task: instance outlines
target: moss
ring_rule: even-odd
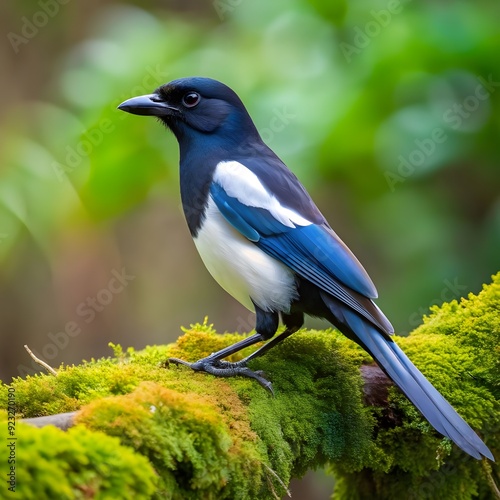
[[[298,332],[283,347],[279,346],[264,359],[253,362],[253,369],[265,369],[274,382],[275,398],[250,379],[219,379],[179,367],[170,370],[158,369],[169,379],[168,388],[149,382],[140,384],[131,395],[99,400],[83,409],[78,421],[92,428],[116,435],[150,459],[162,479],[161,496],[168,498],[274,498],[285,493],[281,482],[287,484],[291,478],[331,460],[341,459],[355,467],[360,467],[369,445],[372,419],[361,403],[361,384],[356,361],[342,354],[352,348],[338,332]],[[235,336],[221,336],[207,331],[203,325],[194,325],[170,352],[186,359],[194,359],[224,346],[219,340],[224,339],[229,344],[236,340]],[[208,350],[200,351],[200,337],[207,341]],[[137,360],[147,358],[147,351],[131,356]],[[197,351],[194,355],[191,349],[195,344]],[[332,384],[338,388],[331,392]]]
[[[116,449],[126,463],[112,466],[118,478],[136,458],[136,468],[149,470],[139,478],[129,472],[123,486],[157,498],[187,499],[192,498],[268,499],[281,497],[290,479],[302,475],[306,470],[330,464],[338,481],[334,497],[340,499],[375,498],[489,498],[488,471],[435,433],[409,401],[394,388],[390,391],[389,406],[397,424],[387,421],[385,410],[363,407],[359,364],[371,361],[365,353],[337,331],[300,331],[251,363],[251,368],[265,371],[275,390],[274,398],[253,380],[241,378],[220,379],[177,365],[165,366],[165,360],[171,356],[193,361],[243,338],[236,334],[218,335],[206,321],[188,328],[173,346],[150,346],[141,351],[113,346],[113,357],[58,368],[58,376],[42,375],[13,380],[18,416],[36,416],[78,410],[78,426],[65,435],[54,429],[32,429],[20,425],[19,456],[34,456],[27,462],[19,463],[19,473],[42,477],[47,467],[40,443],[44,442],[51,464],[64,479],[53,498],[64,498],[63,489],[96,493],[96,498],[125,498],[122,494],[107,497],[104,488],[116,483],[110,477],[109,464],[114,464]],[[484,434],[486,441],[495,455],[500,456],[499,367],[499,276],[481,294],[434,309],[430,317],[408,338],[397,339],[410,357],[467,420]],[[27,480],[24,498],[43,498],[45,482]],[[1,401],[7,401],[7,385],[0,387]],[[64,448],[66,438],[69,459],[63,464]],[[152,495],[152,468],[158,476]],[[498,481],[498,470],[495,465],[489,475]],[[234,361],[251,351],[233,355]]]
[[[228,410],[221,412],[215,403],[215,396],[203,396],[191,393],[183,394],[152,382],[143,382],[129,395],[100,399],[85,407],[78,417],[78,422],[83,423],[89,428],[101,430],[108,434],[119,436],[122,442],[131,446],[149,459],[159,474],[160,484],[157,496],[163,498],[241,498],[244,491],[258,490],[262,486],[260,457],[251,444],[258,438],[250,428],[248,421],[240,421],[237,431],[231,432],[231,419]]]
[[[346,339],[337,332],[304,331],[296,333],[286,342],[271,350],[265,358],[257,359],[252,368],[266,370],[273,382],[276,394],[276,398],[252,398],[249,407],[253,427],[266,442],[273,443],[271,454],[282,467],[282,473],[285,477],[298,476],[331,460],[339,460],[353,468],[360,467],[367,455],[373,421],[370,413],[363,408],[361,401],[362,382],[359,376],[359,364],[344,354],[352,348]]]
[[[187,359],[195,359],[243,338],[239,335],[218,335],[205,323],[188,329],[175,345],[164,347],[148,347],[139,353],[130,348],[125,352],[118,346],[113,346],[115,357],[59,368],[58,376],[42,375],[13,380],[19,414],[23,416],[47,415],[82,408],[77,420],[88,428],[119,437],[122,443],[133,448],[151,462],[159,477],[157,496],[164,498],[277,498],[284,494],[286,485],[292,477],[332,460],[342,460],[354,468],[360,468],[369,450],[372,416],[361,404],[361,381],[358,371],[359,361],[366,356],[337,332],[299,332],[264,358],[253,362],[252,368],[265,370],[273,381],[276,397],[272,396],[251,379],[221,379],[173,365],[166,369],[163,364],[167,357],[174,355]]]
[[[78,426],[64,432],[51,426],[40,429],[18,423],[16,427],[15,474],[15,491],[9,491],[2,480],[2,498],[30,500],[43,500],[47,499],[69,500],[91,498],[100,499],[125,498],[148,499],[156,489],[156,474],[147,459],[121,444],[119,439]],[[10,464],[3,459],[0,463],[0,471],[2,478],[8,477]]]
[[[469,294],[468,298],[433,307],[429,316],[424,318],[424,323],[407,338],[396,338],[398,343],[421,371],[480,435],[496,457],[500,457],[500,273],[493,277],[493,283],[484,287],[478,295]],[[389,403],[398,413],[402,424],[388,428],[379,422],[369,465],[360,473],[346,472],[343,466],[333,465],[334,472],[339,480],[334,498],[345,499],[365,498],[362,492],[371,491],[370,498],[376,498],[453,499],[492,498],[492,493],[488,485],[488,477],[482,464],[460,451],[447,440],[436,434],[411,403],[398,390],[392,389]],[[499,480],[499,468],[494,464],[492,474]]]

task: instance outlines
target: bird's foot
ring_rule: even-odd
[[[176,358],[169,358],[168,363],[180,364],[189,367],[195,371],[202,371],[217,376],[222,377],[243,376],[254,379],[265,389],[269,391],[274,395],[272,383],[266,379],[262,371],[253,371],[248,368],[245,361],[231,362],[211,359],[207,357],[192,363]]]

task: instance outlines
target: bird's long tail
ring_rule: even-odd
[[[334,315],[342,331],[342,326],[349,328],[350,338],[356,338],[369,352],[379,365],[417,408],[436,430],[453,441],[457,446],[476,459],[481,459],[483,455],[494,462],[494,457],[489,449],[473,430],[415,366],[395,342],[383,334],[369,322],[344,305],[325,300],[326,304]]]

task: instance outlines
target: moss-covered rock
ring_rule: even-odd
[[[90,491],[92,498],[165,498],[180,499],[196,498],[261,499],[281,498],[290,479],[302,475],[306,470],[329,464],[337,478],[336,499],[392,498],[443,499],[492,498],[488,481],[498,480],[498,470],[474,460],[439,436],[400,392],[392,387],[387,408],[365,407],[359,365],[370,362],[369,356],[335,330],[298,332],[250,364],[254,370],[264,370],[275,388],[274,398],[252,379],[237,378],[221,379],[180,366],[165,366],[165,360],[171,356],[193,361],[243,338],[235,334],[219,335],[206,323],[192,326],[174,345],[149,347],[139,352],[114,346],[114,357],[58,368],[58,376],[44,375],[16,379],[0,388],[0,399],[7,402],[7,387],[14,388],[18,417],[31,417],[78,410],[76,427],[67,433],[55,429],[18,426],[18,486],[24,488],[22,498],[62,498],[70,490],[76,499]],[[500,455],[500,414],[499,409],[500,275],[478,295],[434,309],[432,315],[408,338],[397,339],[415,363],[453,405],[479,431],[494,454]],[[58,470],[53,491],[44,482],[20,479],[46,475],[49,465]],[[139,476],[128,470],[137,459],[136,468],[147,471]],[[250,351],[232,356],[235,361]],[[43,456],[41,442],[49,451]],[[32,456],[28,463],[20,457]]]

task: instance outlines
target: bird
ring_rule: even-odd
[[[303,327],[304,315],[326,319],[345,335],[365,349],[436,430],[474,458],[495,460],[492,453],[481,439],[416,367],[392,338],[394,328],[375,302],[377,291],[367,272],[348,247],[333,230],[297,177],[264,142],[242,101],[234,91],[223,83],[207,77],[186,77],[160,86],[151,94],[132,97],[119,105],[118,109],[132,114],[156,117],[178,140],[180,161],[180,193],[184,213],[191,236],[205,266],[220,286],[256,315],[254,334],[193,363],[174,358],[168,361],[221,377],[242,376],[253,378],[271,392],[272,386],[262,372],[252,371],[247,365],[253,359],[261,355]],[[266,341],[261,347],[241,361],[229,362],[225,358],[247,347]],[[286,328],[275,337],[281,320]]]

